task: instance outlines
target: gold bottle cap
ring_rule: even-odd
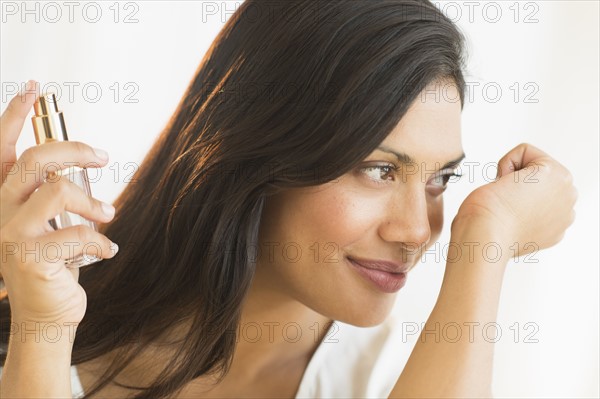
[[[68,141],[66,128],[62,111],[59,111],[56,97],[54,93],[45,93],[40,95],[34,104],[35,115],[32,119],[37,145],[50,141]]]

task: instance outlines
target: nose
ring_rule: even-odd
[[[425,189],[418,189],[404,190],[391,198],[383,219],[379,228],[379,234],[385,241],[400,243],[410,252],[422,250],[429,242],[431,238],[431,229],[428,212],[428,206]]]

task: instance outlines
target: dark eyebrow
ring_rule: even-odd
[[[415,164],[417,163],[413,158],[408,155],[404,153],[397,152],[385,146],[380,146],[376,149],[395,155],[400,163],[405,164]],[[460,164],[460,163],[465,157],[465,153],[464,153],[456,159],[448,162],[441,167],[438,171],[448,168],[453,168]]]

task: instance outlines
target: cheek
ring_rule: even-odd
[[[310,201],[306,201],[306,207],[302,212],[305,216],[303,223],[307,232],[313,237],[317,237],[321,246],[330,243],[335,243],[339,251],[364,238],[365,232],[371,228],[379,216],[376,210],[382,208],[372,199],[360,198],[350,190],[346,190],[334,186],[330,189],[313,196]]]
[[[338,182],[323,186],[319,189],[291,190],[277,199],[267,212],[263,224],[271,241],[275,242],[281,247],[295,247],[303,253],[301,261],[322,262],[325,253],[330,255],[335,252],[341,255],[356,242],[363,240],[367,234],[377,228],[378,221],[382,220],[387,202],[386,197],[361,194],[352,188]],[[428,217],[431,233],[430,245],[440,237],[444,222],[443,207],[443,196],[430,200],[427,207]],[[291,252],[289,258],[294,258]]]
[[[344,248],[364,237],[364,233],[374,225],[380,216],[382,205],[379,200],[358,195],[356,191],[349,188],[339,180],[314,188],[309,188],[289,190],[269,200],[265,208],[261,225],[263,239],[278,242],[281,246],[288,245],[300,246],[302,252],[311,255],[304,260],[320,263],[321,256],[317,256],[317,251],[329,253],[336,252],[343,252]]]
[[[265,235],[264,239],[283,244],[276,250],[274,262],[262,262],[260,273],[269,286],[284,293],[317,312],[330,318],[365,327],[379,324],[390,311],[395,295],[383,296],[371,288],[350,269],[343,258],[347,250],[356,242],[364,241],[366,231],[376,225],[379,216],[373,210],[382,208],[375,205],[375,199],[365,200],[357,197],[355,192],[345,190],[340,186],[333,186],[326,190],[286,193],[285,197],[278,200],[278,208],[271,207],[270,211],[269,236]],[[301,250],[302,257],[296,258],[297,248]],[[288,250],[284,249],[287,243]]]
[[[336,242],[340,249],[350,249],[355,242],[364,241],[366,237],[373,237],[380,223],[387,218],[386,210],[389,205],[389,198],[384,195],[379,195],[354,189],[350,186],[331,189],[314,196],[307,200],[298,215],[305,215],[300,222],[304,230],[314,237],[318,237],[325,242]],[[444,213],[443,196],[428,199],[427,212],[431,235],[430,244],[435,242],[440,236],[444,221]]]
[[[325,285],[329,284],[337,278],[341,284],[338,273],[346,273],[346,265],[343,257],[353,243],[364,240],[366,231],[372,228],[379,216],[373,211],[382,207],[377,205],[373,199],[358,198],[355,192],[336,182],[316,188],[289,190],[266,205],[261,226],[261,248],[265,248],[269,245],[274,248],[273,261],[263,262],[264,266],[270,269],[271,278],[285,279],[287,284],[294,284],[296,288]]]

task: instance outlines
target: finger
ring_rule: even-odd
[[[547,154],[531,144],[525,143],[521,143],[502,157],[498,163],[497,179],[505,175],[527,167],[531,162],[539,158],[545,157],[549,157]]]
[[[10,222],[27,236],[38,236],[48,232],[48,221],[65,211],[81,216],[86,219],[101,222],[109,222],[114,216],[115,210],[112,205],[105,203],[87,195],[82,188],[65,179],[61,179],[56,182],[48,182],[41,185],[19,209],[17,213]]]
[[[33,265],[39,272],[53,274],[76,258],[82,256],[93,256],[103,259],[113,258],[118,251],[118,246],[102,234],[85,225],[77,225],[58,230],[44,236],[37,238],[35,242],[27,241],[8,241],[3,243],[3,252],[4,256],[18,255],[29,264]],[[78,274],[74,272],[73,277],[77,280]]]
[[[48,178],[47,174],[70,166],[89,167],[97,167],[104,166],[108,161],[108,156],[105,151],[93,148],[85,143],[74,141],[58,141],[46,143],[28,148],[23,152],[6,178],[5,184],[9,192],[13,193],[23,202],[43,183],[46,178],[53,181],[64,180],[61,175],[52,175]]]
[[[2,114],[0,118],[0,160],[2,168],[1,177],[3,182],[9,169],[16,160],[15,146],[27,116],[34,102],[39,95],[37,82],[33,80],[29,80],[25,86],[25,90],[15,96],[9,103],[6,109]]]
[[[79,225],[57,230],[44,236],[40,243],[40,253],[42,259],[47,262],[63,262],[74,258],[81,255],[95,256],[104,259],[115,257],[119,247],[104,235],[85,225]]]

